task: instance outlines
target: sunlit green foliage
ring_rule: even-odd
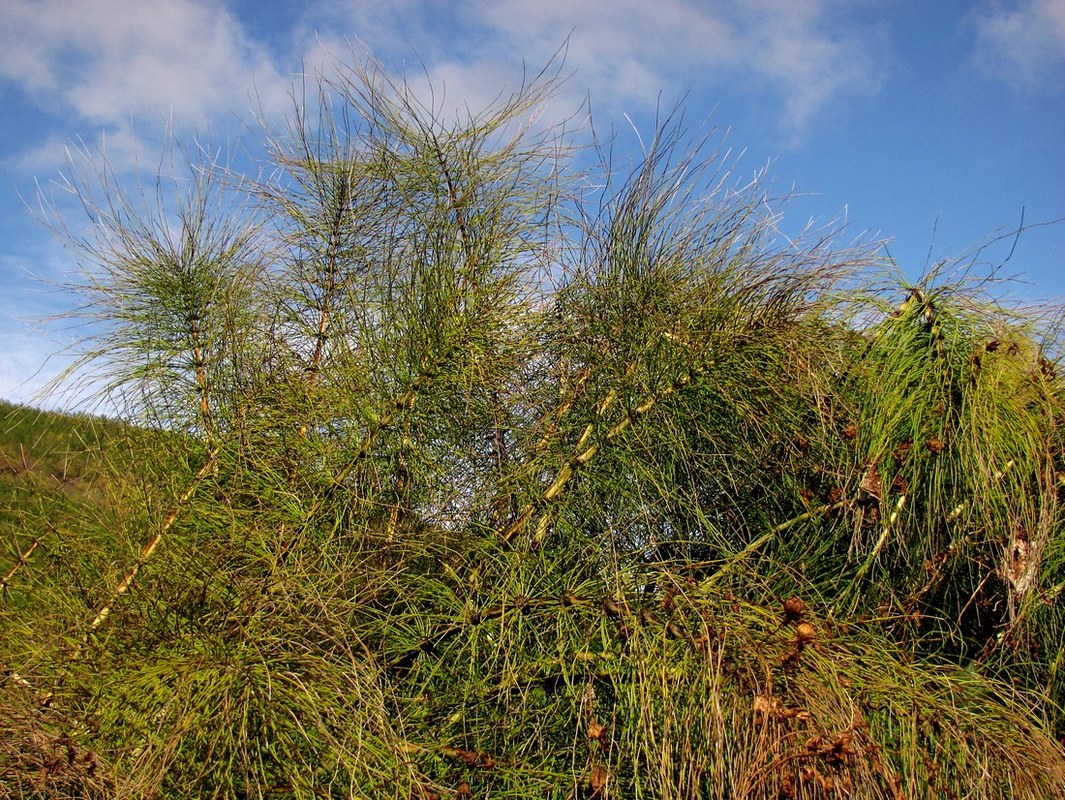
[[[822,231],[796,243],[775,233],[780,210],[760,181],[738,184],[718,155],[698,157],[668,120],[628,174],[604,146],[600,166],[580,173],[538,114],[552,87],[545,75],[480,114],[452,123],[372,64],[340,70],[283,132],[271,134],[268,178],[236,182],[207,163],[141,209],[105,178],[102,203],[77,184],[102,238],[75,242],[95,265],[80,288],[83,315],[98,323],[75,375],[94,377],[134,423],[113,459],[100,459],[108,497],[52,520],[48,503],[21,511],[14,539],[39,538],[38,553],[14,558],[1,601],[0,782],[13,796],[244,797],[1051,798],[1065,793],[1062,655],[1065,548],[1059,495],[1061,391],[1053,317],[998,307],[980,285],[942,265],[912,286],[886,268],[872,247],[848,247]]]

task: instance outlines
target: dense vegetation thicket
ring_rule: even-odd
[[[73,241],[87,263],[79,313],[92,325],[77,375],[94,381],[134,425],[114,428],[95,465],[106,478],[94,503],[13,502],[5,524],[0,629],[0,786],[14,797],[729,798],[1049,798],[1065,796],[1063,447],[1063,394],[1055,313],[1004,308],[969,271],[940,266],[910,284],[867,248],[843,247],[833,231],[795,242],[775,233],[780,209],[762,182],[738,183],[718,158],[698,159],[667,121],[631,170],[604,146],[599,171],[576,172],[560,137],[537,120],[552,83],[545,77],[456,124],[371,65],[340,69],[270,142],[270,163],[255,181],[205,161],[137,196],[114,182],[105,165],[73,186],[93,221],[93,235]]]

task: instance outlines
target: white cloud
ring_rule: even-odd
[[[784,124],[794,134],[801,134],[820,112],[839,98],[852,94],[872,91],[876,85],[876,61],[882,46],[879,32],[872,28],[860,29],[838,22],[830,24],[827,20],[833,10],[832,3],[809,0],[787,4],[785,12],[779,3],[760,0],[748,4],[742,32],[745,46],[739,61],[742,68],[758,76],[781,98]]]
[[[878,48],[861,27],[839,15],[855,5],[838,0],[662,0],[464,0],[443,4],[430,0],[323,0],[306,6],[292,26],[291,46],[302,50],[310,73],[327,52],[348,57],[347,35],[362,39],[393,68],[405,69],[416,83],[424,77],[445,84],[449,104],[477,109],[522,81],[521,62],[534,72],[567,40],[565,71],[576,74],[564,87],[550,113],[563,117],[575,112],[589,91],[595,107],[613,116],[651,111],[662,101],[668,106],[687,92],[741,91],[768,108],[765,117],[787,138],[801,137],[822,111],[849,94],[872,90]],[[42,108],[71,117],[70,126],[58,136],[109,134],[114,148],[131,139],[131,117],[142,137],[172,118],[189,128],[216,129],[256,104],[250,93],[257,88],[268,118],[288,112],[291,79],[263,43],[252,40],[223,0],[7,0],[0,40],[0,77],[17,85]],[[59,149],[46,142],[23,155],[36,168]]]
[[[789,137],[803,132],[822,110],[844,95],[870,89],[874,54],[859,29],[830,19],[843,4],[840,0],[795,0],[784,5],[766,0],[657,0],[538,0],[461,0],[443,5],[432,0],[334,0],[308,5],[294,27],[292,44],[302,51],[310,73],[327,53],[349,55],[345,37],[358,37],[394,68],[404,69],[415,82],[425,77],[445,83],[450,102],[476,109],[495,98],[502,87],[513,92],[522,79],[521,62],[534,72],[568,39],[565,69],[576,74],[559,96],[557,107],[564,117],[578,108],[589,90],[595,106],[613,112],[649,112],[662,100],[670,104],[688,90],[743,89],[771,104],[770,118]],[[206,127],[255,104],[249,94],[256,86],[268,117],[288,110],[290,79],[270,57],[267,47],[250,39],[233,13],[219,0],[7,0],[5,13],[8,23],[0,34],[0,76],[17,84],[42,107],[120,134],[134,116],[138,128],[173,117],[184,125]]]
[[[653,4],[637,0],[588,0],[579,4],[568,0],[546,0],[536,5],[518,0],[474,0],[472,13],[503,34],[507,51],[521,53],[531,50],[534,57],[544,57],[559,47],[566,36],[570,36],[566,62],[577,70],[580,81],[617,98],[648,100],[666,86],[665,74],[676,74],[688,66],[691,80],[704,81],[712,74],[701,71],[730,63],[737,57],[737,38],[734,24],[717,10],[682,0],[664,0]]]
[[[266,109],[273,110],[283,103],[288,87],[262,48],[248,38],[234,18],[220,3],[203,0],[94,0],[6,0],[5,23],[0,34],[0,77],[20,87],[40,108],[70,116],[69,130],[84,130],[89,126],[120,129],[132,116],[153,123],[173,117],[191,127],[210,127],[254,106],[253,87],[257,88]]]
[[[42,177],[42,188],[46,195],[51,195],[49,187],[57,181],[64,181],[74,171],[84,178],[87,172],[105,166],[116,175],[125,176],[143,172],[141,160],[147,152],[149,160],[149,172],[157,165],[160,151],[166,144],[154,135],[142,146],[138,139],[137,131],[131,120],[97,129],[91,139],[78,136],[74,137],[52,133],[5,161],[20,171]],[[148,129],[154,134],[160,133],[150,125]]]
[[[1058,91],[1061,86],[1061,77],[1065,72],[1065,0],[1022,0],[1007,3],[997,0],[984,4],[970,19],[976,35],[975,62],[984,71],[1011,83],[1031,89],[1049,88]]]
[[[697,2],[693,0],[538,0],[466,0],[449,5],[456,21],[443,27],[433,13],[439,6],[427,0],[404,0],[396,3],[349,3],[347,19],[352,30],[392,64],[397,56],[415,54],[426,62],[431,77],[449,78],[449,92],[470,91],[474,97],[484,97],[486,84],[498,89],[504,78],[516,84],[519,58],[536,70],[568,39],[565,68],[576,73],[567,87],[571,107],[575,108],[589,88],[594,105],[617,111],[650,111],[663,99],[668,105],[687,90],[741,89],[773,105],[767,116],[789,138],[800,136],[827,106],[850,93],[870,91],[875,87],[874,66],[882,44],[876,34],[838,16],[854,6],[835,0],[795,0],[786,4],[768,0]]]

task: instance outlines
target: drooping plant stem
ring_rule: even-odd
[[[178,520],[203,483],[216,470],[218,451],[214,450],[209,452],[204,463],[191,479],[185,490],[178,498],[161,522],[159,529],[144,543],[137,558],[122,578],[112,589],[108,600],[99,609],[81,638],[84,643],[108,619],[115,604],[130,588],[139,572],[145,565],[162,542],[172,527]]]

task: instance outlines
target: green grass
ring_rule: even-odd
[[[73,506],[90,506],[104,502],[112,461],[120,452],[125,425],[102,418],[45,411],[0,401],[0,533],[5,547],[0,555],[0,568],[5,576],[37,537],[38,531],[31,526],[40,520],[35,512],[43,504],[54,506],[56,510]]]

